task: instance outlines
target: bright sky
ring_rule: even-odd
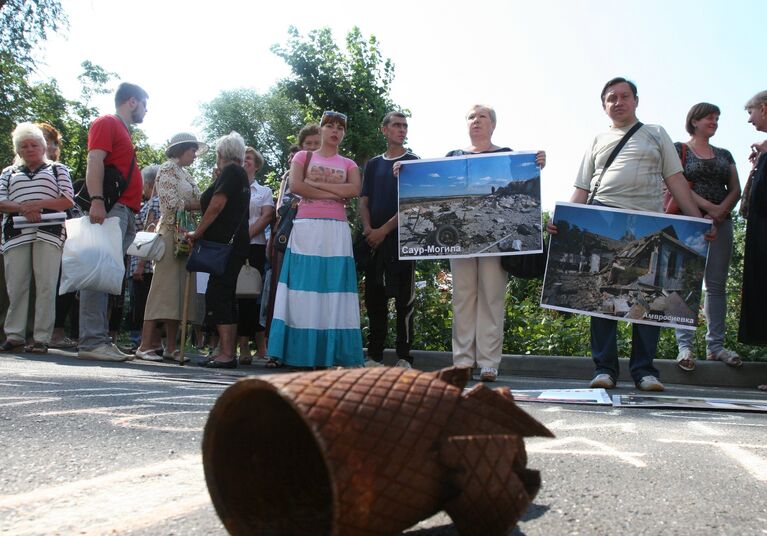
[[[379,38],[384,56],[393,59],[396,77],[391,90],[394,101],[411,110],[409,146],[423,158],[438,157],[469,142],[464,116],[471,103],[494,105],[499,119],[493,142],[520,150],[546,149],[549,163],[542,174],[543,207],[551,209],[556,201],[569,199],[581,157],[595,134],[610,124],[598,99],[603,83],[614,76],[625,76],[637,82],[639,91],[638,117],[644,122],[664,125],[674,141],[688,139],[683,124],[690,106],[703,100],[722,108],[719,132],[712,142],[733,152],[743,182],[748,171],[749,144],[766,138],[747,123],[743,103],[764,87],[763,3],[752,0],[644,0],[636,3],[599,0],[476,0],[468,4],[430,1],[326,2],[322,14],[315,9],[316,2],[296,0],[289,3],[222,0],[200,3],[176,0],[61,0],[72,24],[67,35],[51,38],[42,54],[41,75],[56,78],[65,96],[77,98],[80,63],[87,59],[145,88],[151,96],[143,128],[152,143],[162,145],[173,133],[187,129],[199,134],[199,105],[214,98],[220,91],[246,87],[263,92],[290,71],[270,50],[270,45],[286,42],[288,25],[295,25],[302,34],[329,25],[340,42],[354,25]],[[104,114],[113,112],[112,95],[96,103]]]

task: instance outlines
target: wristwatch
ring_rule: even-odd
[[[102,202],[105,200],[103,196],[99,195],[93,195],[95,196],[91,196],[91,201],[96,200],[101,200]]]

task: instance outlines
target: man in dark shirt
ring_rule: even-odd
[[[360,215],[363,225],[363,232],[367,243],[371,249],[371,254],[365,270],[365,304],[369,317],[368,356],[366,366],[381,365],[388,326],[388,299],[394,297],[396,312],[396,350],[398,358],[397,366],[411,368],[413,362],[410,353],[413,330],[413,312],[415,297],[414,279],[415,271],[415,261],[398,261],[397,244],[398,210],[398,184],[393,172],[394,163],[419,158],[404,148],[408,127],[406,116],[400,112],[390,112],[383,118],[381,130],[387,142],[387,152],[373,158],[366,164],[360,202]]]

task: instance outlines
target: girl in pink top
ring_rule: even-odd
[[[282,364],[305,368],[340,366],[362,366],[363,360],[356,273],[352,252],[352,241],[345,210],[345,200],[358,196],[360,191],[360,172],[354,161],[338,155],[338,148],[346,133],[346,116],[337,112],[325,112],[320,123],[321,146],[316,152],[300,151],[293,159],[290,172],[290,191],[302,198],[288,244],[279,278],[268,348],[269,355]],[[311,159],[305,173],[306,159],[310,153]]]

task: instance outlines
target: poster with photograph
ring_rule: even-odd
[[[602,388],[595,389],[587,388],[581,389],[554,389],[532,390],[512,390],[512,395],[516,402],[542,402],[566,404],[612,405],[613,403],[608,393]]]
[[[709,244],[703,237],[711,227],[711,221],[705,219],[617,209],[584,204],[556,203],[553,220],[558,232],[551,236],[548,259],[541,300],[542,307],[606,318],[685,329],[695,329],[698,322],[702,284]]]
[[[655,395],[646,395],[633,394],[629,395],[613,395],[613,403],[615,407],[638,408],[666,408],[716,410],[762,412],[767,412],[767,400],[749,399],[736,399],[705,397],[682,397]]]
[[[436,259],[534,253],[542,252],[541,218],[540,169],[535,162],[535,152],[506,152],[402,162],[399,174],[399,259]]]

